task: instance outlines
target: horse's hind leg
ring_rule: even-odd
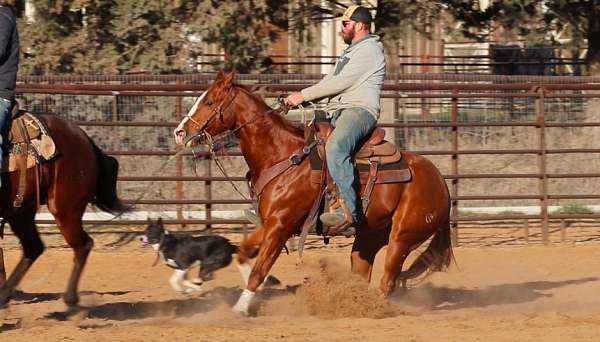
[[[79,280],[84,268],[89,254],[93,246],[93,241],[89,235],[83,230],[82,223],[82,212],[66,214],[58,213],[54,214],[59,228],[66,241],[74,252],[74,264],[64,296],[64,302],[69,306],[73,306],[77,305],[79,298],[77,291]]]
[[[391,239],[388,245],[384,267],[384,274],[381,280],[379,289],[382,295],[386,297],[390,295],[395,290],[397,279],[401,271],[404,262],[411,250],[410,246],[400,239]]]
[[[5,269],[4,256],[3,250],[0,246],[0,288],[6,281],[6,273]]]
[[[0,306],[5,305],[9,300],[13,290],[20,282],[25,274],[34,262],[44,251],[44,247],[34,222],[34,217],[35,213],[32,211],[26,214],[13,217],[8,220],[12,230],[19,240],[22,246],[23,254],[20,260],[9,277],[0,289]]]
[[[352,272],[361,276],[368,282],[370,282],[373,265],[376,255],[381,248],[387,244],[389,231],[386,229],[383,229],[371,232],[368,231],[363,234],[359,234],[354,241],[351,254],[351,268]]]

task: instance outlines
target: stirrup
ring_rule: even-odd
[[[336,215],[342,218],[337,220],[342,222],[338,223],[340,224],[325,226],[322,233],[326,236],[337,236],[342,235],[348,238],[356,235],[358,223],[354,219],[347,220],[340,216]],[[331,214],[334,215],[336,214]]]

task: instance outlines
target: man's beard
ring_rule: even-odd
[[[352,30],[345,32],[347,33],[342,32],[342,36],[345,43],[347,44],[351,44],[355,34],[355,30],[353,27]]]

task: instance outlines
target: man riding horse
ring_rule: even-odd
[[[303,102],[323,98],[327,103],[325,110],[332,126],[335,128],[329,137],[326,144],[327,167],[339,190],[341,207],[343,211],[332,214],[327,213],[320,216],[323,223],[331,226],[328,231],[329,235],[353,236],[364,218],[357,199],[354,169],[350,155],[359,147],[359,143],[375,128],[380,112],[380,95],[385,76],[385,61],[383,47],[378,36],[370,34],[372,18],[368,10],[361,6],[354,5],[349,7],[343,14],[341,32],[345,43],[350,45],[343,51],[332,71],[316,84],[301,91],[290,94],[285,100],[286,105],[295,106]]]

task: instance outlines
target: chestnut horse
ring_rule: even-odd
[[[58,155],[52,159],[41,164],[38,171],[35,167],[27,170],[26,187],[21,207],[13,207],[19,181],[19,172],[2,173],[2,188],[0,192],[0,213],[10,225],[11,229],[22,245],[23,253],[20,260],[9,277],[0,289],[0,306],[7,304],[14,289],[37,258],[43,253],[44,247],[34,222],[35,215],[38,209],[38,204],[46,204],[50,213],[54,216],[57,226],[68,244],[74,251],[74,264],[63,299],[68,306],[75,306],[79,300],[77,291],[78,283],[89,253],[93,246],[93,240],[82,228],[82,217],[88,203],[92,203],[104,211],[114,213],[121,212],[126,209],[117,196],[116,187],[118,168],[117,160],[103,153],[87,135],[74,123],[53,115],[40,115],[39,119],[46,123],[58,151]]]
[[[354,241],[351,254],[351,269],[369,281],[376,253],[388,244],[384,274],[380,282],[379,290],[383,296],[389,296],[399,283],[421,275],[426,271],[441,270],[449,265],[453,257],[452,252],[449,220],[450,200],[446,183],[434,165],[422,156],[405,151],[404,156],[414,178],[408,183],[376,184],[366,216],[366,226],[361,226]],[[267,169],[302,149],[304,143],[303,132],[268,107],[263,100],[257,97],[244,87],[233,83],[233,73],[228,74],[221,71],[208,89],[198,100],[174,132],[177,142],[192,146],[195,141],[212,142],[228,132],[233,132],[239,140],[241,151],[255,180]],[[247,285],[233,309],[246,315],[256,290],[265,279],[287,240],[294,234],[298,234],[313,204],[319,194],[319,185],[311,182],[309,161],[307,157],[299,164],[290,167],[269,182],[264,188],[259,198],[258,211],[262,222],[247,239],[242,242],[238,256],[240,271]],[[402,272],[402,266],[408,254],[432,236],[429,246],[412,264],[407,271]],[[253,268],[248,265],[249,257],[257,255]]]

